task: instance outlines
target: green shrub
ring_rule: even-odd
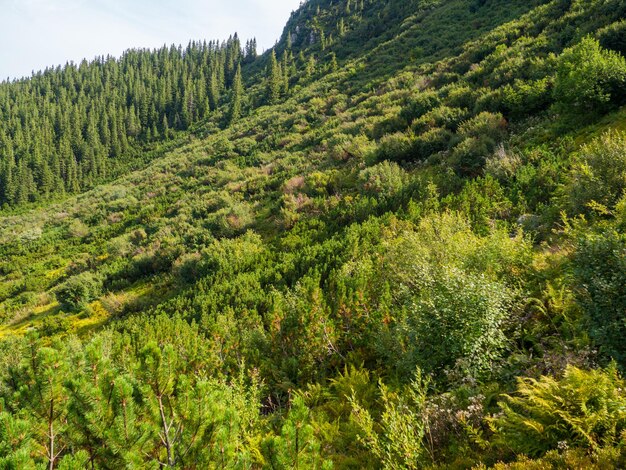
[[[86,272],[72,277],[56,288],[55,293],[57,299],[62,309],[72,311],[79,310],[83,308],[90,302],[99,296],[102,291],[102,282],[91,273]]]
[[[459,126],[458,135],[463,139],[454,149],[451,156],[451,162],[456,171],[462,175],[477,175],[483,167],[486,161],[487,157],[491,156],[499,143],[506,138],[506,130],[507,124],[502,115],[498,113],[483,112],[471,119],[464,122]]]
[[[588,320],[590,336],[599,345],[602,352],[618,361],[621,366],[626,367],[626,235],[612,232],[599,235],[590,235],[581,240],[573,259],[574,277],[579,294],[579,301],[585,310]]]
[[[501,97],[501,101],[503,106],[507,112],[514,116],[523,116],[532,114],[547,108],[552,101],[550,89],[550,79],[544,78],[539,80],[529,81],[525,81],[516,79],[512,85],[508,84],[502,88]]]
[[[464,138],[478,138],[491,140],[497,143],[503,140],[506,136],[507,123],[502,114],[498,113],[483,112],[459,125],[458,134]]]
[[[191,253],[189,254],[184,254],[177,259],[173,266],[173,272],[176,278],[185,283],[193,283],[204,274],[202,270],[201,262],[202,256],[198,253]]]
[[[429,372],[453,372],[455,377],[478,376],[487,371],[504,348],[506,340],[502,330],[502,324],[507,315],[511,295],[501,283],[490,281],[484,275],[470,274],[454,268],[445,268],[439,272],[432,275],[424,274],[422,279],[418,281],[421,285],[420,295],[411,299],[405,306],[406,317],[398,326],[396,334],[403,351],[398,360],[399,370],[408,371],[418,366]]]
[[[78,238],[82,238],[86,237],[89,233],[89,228],[82,221],[78,219],[73,219],[69,224],[67,229],[69,237]]]
[[[589,212],[589,205],[592,203],[604,206],[611,210],[626,190],[626,133],[614,131],[605,134],[601,137],[582,147],[578,156],[578,160],[571,171],[567,191],[570,209],[575,213],[584,213]]]
[[[361,171],[359,177],[364,193],[372,196],[385,198],[394,196],[401,191],[407,178],[406,172],[396,163],[386,161]]]
[[[469,113],[466,109],[449,107],[447,106],[442,106],[433,109],[422,116],[413,123],[412,128],[416,134],[420,134],[430,129],[438,127],[447,129],[451,131],[456,131],[460,123],[467,119]]]
[[[504,183],[513,178],[516,173],[522,164],[522,159],[518,154],[508,149],[503,145],[499,145],[492,155],[486,160],[485,169],[485,174],[492,177],[500,182]]]
[[[494,142],[487,139],[483,139],[474,137],[470,137],[465,139],[454,148],[451,155],[451,163],[456,172],[465,176],[475,176],[479,174],[486,161],[487,157],[491,155],[494,149]]]
[[[600,44],[603,48],[612,50],[621,53],[623,56],[626,55],[626,20],[622,20],[609,25],[598,32]]]
[[[69,319],[64,317],[60,315],[54,316],[49,316],[43,319],[41,324],[38,329],[42,336],[48,336],[48,337],[61,334],[68,332],[71,328],[71,323]]]
[[[626,59],[614,51],[602,49],[596,39],[587,37],[574,47],[566,50],[559,59],[558,70],[554,90],[554,96],[563,111],[567,113],[604,113],[624,102],[626,98]]]
[[[370,155],[375,152],[376,148],[375,143],[371,141],[364,135],[360,134],[356,136],[351,136],[343,134],[339,134],[330,139],[328,145],[329,145],[330,155],[335,159],[341,161],[346,161],[354,159],[358,162],[365,160]]]
[[[422,160],[426,159],[432,155],[447,150],[448,148],[454,140],[454,135],[450,130],[439,128],[433,128],[416,137],[413,144],[416,158]]]
[[[483,178],[477,178],[466,183],[460,193],[455,195],[451,195],[444,199],[445,205],[464,214],[471,222],[473,230],[477,233],[484,235],[489,233],[494,222],[494,220],[505,219],[510,212],[512,204],[506,197],[504,189],[497,180],[488,175]]]
[[[384,160],[399,161],[403,161],[410,160],[413,154],[413,143],[412,139],[409,135],[402,133],[394,133],[386,136],[382,138],[379,144],[376,157],[380,161]]]
[[[376,467],[387,470],[396,469],[415,469],[422,468],[430,461],[423,440],[427,430],[427,424],[425,418],[426,399],[429,383],[418,370],[415,378],[397,394],[393,392],[381,382],[380,387],[380,392],[383,410],[379,419],[374,419],[368,409],[364,407],[353,396],[351,401],[353,409],[353,419],[360,431],[358,438],[370,451],[378,461]]]
[[[440,104],[440,100],[436,92],[432,91],[428,91],[424,92],[420,92],[411,96],[399,115],[407,122],[411,123],[425,114]]]
[[[450,87],[448,91],[447,104],[457,108],[471,109],[474,107],[478,93],[476,89],[466,85],[464,86],[456,84]]]

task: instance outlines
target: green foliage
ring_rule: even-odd
[[[416,137],[413,144],[415,155],[419,160],[424,160],[431,156],[448,149],[455,138],[454,134],[448,130],[435,127],[429,130]]]
[[[497,143],[505,139],[506,133],[506,122],[501,114],[495,114],[487,112],[482,112],[473,118],[460,124],[458,132],[462,138],[482,138],[489,139]]]
[[[97,298],[102,293],[102,283],[92,273],[83,273],[72,277],[56,288],[55,293],[58,301],[62,309],[71,311],[75,310],[79,310],[85,307],[88,303]]]
[[[488,371],[507,344],[502,330],[505,319],[509,316],[514,293],[504,282],[507,272],[517,272],[528,260],[528,247],[511,241],[506,233],[495,233],[488,239],[479,239],[471,231],[466,220],[458,214],[446,214],[442,216],[426,218],[421,222],[416,232],[405,233],[392,242],[385,256],[380,280],[391,284],[393,316],[375,341],[405,378],[417,366],[428,372],[446,373],[454,380],[467,376],[476,377]]]
[[[321,456],[319,444],[313,435],[313,428],[309,422],[309,411],[302,398],[298,396],[291,402],[291,407],[282,427],[279,435],[264,443],[266,458],[270,468],[289,469],[307,468],[328,470],[333,468],[332,462],[324,460]]]
[[[623,174],[622,58],[602,48],[619,50],[625,11],[623,0],[388,0],[308,0],[292,15],[279,43],[260,57],[253,39],[242,48],[236,35],[225,42],[129,52],[122,57],[50,70],[16,82],[0,84],[0,266],[0,468],[328,468],[476,468],[505,459],[514,468],[624,467],[623,439],[591,415],[569,409],[565,399],[590,396],[588,380],[570,380],[554,406],[580,414],[595,443],[593,453],[579,432],[562,445],[546,444],[538,461],[511,452],[507,442],[529,442],[516,430],[493,438],[482,417],[497,412],[495,397],[511,389],[516,378],[561,372],[569,363],[587,370],[612,357],[623,366],[625,184]],[[599,402],[594,394],[586,406],[610,421]],[[412,381],[416,367],[430,375],[431,387],[419,376]],[[529,402],[511,410],[527,418]],[[43,339],[22,335],[36,330]]]
[[[600,43],[603,48],[612,50],[621,53],[623,57],[626,53],[626,21],[622,20],[623,21],[616,22],[604,28],[599,31],[599,39]]]
[[[380,386],[381,401],[383,409],[379,420],[375,421],[368,410],[364,408],[353,398],[352,402],[353,410],[353,418],[360,430],[359,438],[370,450],[379,463],[381,468],[388,469],[413,469],[422,468],[428,461],[423,441],[426,429],[425,416],[425,407],[428,388],[428,380],[422,377],[419,368],[414,379],[398,393],[391,392],[381,381]]]
[[[397,133],[395,134],[387,135],[380,141],[377,152],[377,160],[390,160],[400,162],[412,159],[413,149],[412,139],[404,133]]]
[[[593,207],[602,206],[608,211],[612,210],[619,199],[626,190],[626,134],[622,132],[609,132],[580,148],[575,165],[571,172],[567,192],[570,207],[574,213],[589,213]]]
[[[603,113],[624,102],[626,98],[626,58],[613,51],[608,51],[601,48],[599,42],[593,38],[587,37],[574,47],[566,50],[559,59],[558,70],[554,90],[554,97],[566,113]]]
[[[525,81],[517,79],[511,84],[507,84],[502,90],[502,103],[506,110],[512,115],[516,117],[526,115],[531,112],[543,111],[552,101],[550,79],[546,78],[530,81]]]
[[[199,465],[204,468],[247,467],[255,459],[252,432],[259,424],[257,387],[242,376],[229,382],[207,376],[208,356],[202,353],[201,338],[189,325],[164,318],[135,325],[126,333],[110,332],[98,335],[84,346],[72,339],[68,344],[57,342],[46,348],[33,337],[22,345],[20,362],[7,374],[3,374],[2,399],[10,413],[0,413],[0,460],[17,465],[47,464],[52,468],[77,468],[85,465],[106,468],[110,466],[151,468],[164,467],[178,468]],[[160,347],[156,341],[166,339],[167,343]]]
[[[626,428],[626,413],[624,409],[624,382],[618,375],[616,368],[612,366],[605,370],[587,371],[570,366],[565,371],[562,378],[556,379],[544,376],[539,379],[519,379],[516,395],[508,396],[500,403],[502,414],[492,419],[491,424],[497,436],[499,444],[516,452],[532,456],[540,456],[551,450],[555,450],[560,447],[579,447],[597,451],[603,446],[617,445],[621,438],[621,434]]]
[[[623,340],[626,330],[626,235],[612,232],[596,235],[591,234],[580,240],[573,261],[575,286],[578,290],[580,301],[588,317],[590,335],[600,347],[603,353],[619,362],[623,368],[626,364],[626,346]]]
[[[466,374],[476,376],[490,369],[494,360],[498,358],[506,343],[502,330],[503,322],[507,316],[508,304],[511,296],[505,287],[474,274],[468,275],[458,270],[450,269],[437,274],[424,273],[416,280],[413,288],[424,294],[406,300],[404,317],[392,334],[398,338],[403,352],[398,359],[401,370],[409,370],[416,365],[433,372],[441,372],[445,370],[455,370],[456,374]]]
[[[386,161],[368,168],[360,172],[359,177],[363,185],[363,189],[365,193],[383,198],[387,198],[392,197],[401,191],[406,181],[406,173],[395,163]]]
[[[471,119],[462,123],[459,127],[458,132],[459,137],[463,139],[453,150],[452,159],[455,166],[462,174],[476,174],[483,166],[486,160],[495,150],[497,145],[503,141],[506,135],[506,122],[501,114],[495,114],[487,112],[483,112]]]

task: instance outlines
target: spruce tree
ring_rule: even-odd
[[[317,62],[314,56],[315,55],[310,55],[308,59],[305,71],[305,78],[309,78],[313,76],[316,72]]]
[[[282,74],[283,84],[282,91],[284,95],[288,95],[290,84],[290,72],[289,74],[290,66],[290,53],[287,49],[283,52],[282,65]]]
[[[229,120],[231,124],[237,121],[240,117],[242,113],[242,107],[243,95],[244,91],[243,86],[241,70],[241,65],[239,64],[237,68],[233,82],[231,104],[231,108],[230,113]]]
[[[276,57],[275,50],[272,50],[267,70],[267,99],[270,104],[273,104],[278,102],[280,98],[282,88],[284,87],[283,82],[281,68]]]
[[[336,54],[333,51],[330,55],[330,61],[329,66],[331,71],[334,72],[338,70],[338,66]]]
[[[210,82],[209,87],[209,100],[212,111],[213,110],[217,109],[219,105],[220,93],[220,89],[218,79],[217,71],[213,70],[211,74]]]
[[[345,27],[345,23],[343,18],[340,18],[337,29],[338,29],[339,36],[342,37],[344,36],[346,31]]]

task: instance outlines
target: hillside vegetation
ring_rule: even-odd
[[[626,176],[626,8],[623,0],[309,0],[293,13],[274,49],[258,56],[254,40],[243,46],[236,34],[227,41],[143,51],[45,71],[0,87],[0,468],[213,468],[328,469],[499,468],[624,468],[626,461]]]

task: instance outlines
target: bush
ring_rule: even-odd
[[[399,358],[398,364],[401,370],[408,372],[418,366],[429,372],[454,371],[455,375],[476,377],[487,371],[504,348],[506,340],[501,328],[506,315],[510,294],[501,283],[489,281],[484,275],[469,274],[457,269],[444,268],[441,272],[421,280],[423,284],[420,295],[405,306],[406,310],[406,319],[398,326],[397,337],[405,351]]]
[[[407,173],[397,163],[386,161],[365,169],[360,172],[359,177],[364,193],[369,195],[383,197],[389,197],[393,196],[401,191],[407,178]]]
[[[421,160],[427,159],[429,157],[440,152],[447,150],[454,138],[454,134],[450,131],[446,129],[437,128],[433,128],[415,138],[414,144],[413,144],[416,157]]]
[[[601,137],[582,147],[579,154],[577,163],[571,171],[567,194],[571,210],[575,213],[584,213],[589,211],[589,203],[604,205],[609,210],[613,208],[626,189],[626,133],[614,131],[607,133]]]
[[[330,155],[336,160],[341,161],[348,161],[353,159],[359,162],[364,160],[375,151],[376,147],[374,142],[370,141],[367,137],[361,134],[356,136],[351,136],[343,134],[339,134],[330,139],[328,143]]]
[[[417,134],[420,134],[430,129],[438,127],[444,128],[455,132],[460,123],[468,117],[469,113],[466,109],[448,107],[446,106],[441,106],[430,111],[415,121],[412,127],[413,131]]]
[[[602,352],[618,361],[622,367],[626,369],[626,299],[626,235],[613,232],[600,235],[591,235],[581,241],[573,259],[574,274],[580,302],[584,309],[588,318],[589,330],[590,335],[600,347]]]
[[[491,156],[486,160],[485,171],[486,175],[490,176],[501,182],[505,182],[513,178],[519,168],[522,164],[522,160],[520,156],[514,152],[507,149],[503,145],[499,145]]]
[[[483,112],[459,125],[458,134],[464,138],[474,138],[487,139],[497,143],[503,140],[506,136],[507,123],[502,114],[498,113]]]
[[[502,94],[501,98],[502,104],[508,113],[514,116],[525,116],[542,110],[548,107],[552,100],[550,89],[550,81],[545,78],[538,80],[530,81],[516,80],[512,85],[508,84],[502,88]]]
[[[436,92],[432,91],[427,91],[416,94],[409,98],[408,102],[402,110],[399,116],[407,122],[412,123],[415,119],[419,118],[440,104],[440,100],[438,97]]]
[[[102,283],[92,273],[83,273],[70,278],[58,287],[55,292],[56,297],[62,309],[72,311],[79,310],[83,308],[90,302],[99,296],[102,290]]]
[[[69,237],[78,238],[82,238],[86,237],[89,233],[89,228],[82,221],[78,219],[72,220],[67,229]]]
[[[424,217],[415,232],[410,231],[390,243],[389,250],[381,260],[380,274],[376,274],[371,284],[378,285],[388,284],[392,296],[389,326],[382,329],[374,341],[380,350],[405,378],[419,366],[425,373],[450,371],[455,373],[454,379],[466,374],[475,376],[487,371],[507,344],[502,329],[513,298],[512,292],[502,281],[512,270],[518,273],[528,257],[524,254],[528,248],[521,240],[511,241],[507,232],[495,234],[488,238],[481,238],[472,233],[468,221],[456,212],[443,215]]]
[[[375,468],[392,469],[416,469],[428,466],[429,460],[423,440],[427,430],[427,424],[424,419],[429,382],[423,378],[419,369],[414,380],[397,393],[392,392],[381,381],[380,386],[380,393],[383,410],[379,419],[375,419],[368,410],[353,397],[351,401],[353,409],[353,419],[360,432],[358,436],[359,441],[366,446],[378,461]]]
[[[623,56],[626,55],[626,19],[618,22],[614,23],[599,31],[599,35],[600,45],[604,48],[612,50],[621,53]]]
[[[483,139],[471,137],[464,140],[453,149],[451,157],[451,163],[453,167],[460,175],[467,176],[475,176],[479,174],[485,163],[488,156],[490,156],[494,150],[494,142],[487,139]]]
[[[396,133],[383,137],[381,140],[377,152],[377,159],[380,161],[384,160],[401,161],[411,160],[413,150],[413,142],[411,137],[403,133]]]
[[[38,329],[42,336],[48,336],[48,337],[61,334],[66,333],[71,330],[71,324],[70,320],[60,315],[55,316],[49,316],[43,319],[41,324]]]
[[[595,38],[587,37],[574,47],[566,50],[560,57],[554,91],[554,96],[563,111],[570,113],[604,113],[623,103],[626,98],[626,60],[616,52],[603,49]]]
[[[450,105],[459,108],[472,109],[475,105],[478,93],[476,89],[466,85],[464,86],[456,84],[449,88],[448,94],[446,102]]]
[[[176,260],[173,266],[173,272],[175,277],[185,283],[193,283],[204,274],[201,264],[202,256],[198,253],[192,253],[188,254],[184,254]]]

